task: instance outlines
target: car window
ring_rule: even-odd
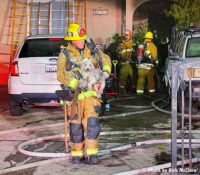
[[[177,52],[178,50],[178,55],[181,57],[183,57],[183,52],[186,38],[184,37],[180,42],[179,47],[178,45],[178,49]]]
[[[191,57],[200,57],[200,37],[196,37],[194,38],[190,38],[188,41],[186,51],[186,58]]]
[[[44,38],[42,39],[30,39],[26,40],[23,46],[19,55],[19,58],[32,57],[43,57],[54,56],[58,56],[58,55],[60,51],[60,45],[66,45],[66,41],[64,39],[60,38]]]

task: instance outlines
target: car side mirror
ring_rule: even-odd
[[[169,57],[170,60],[174,60],[179,61],[181,60],[180,56],[176,53],[172,53]]]

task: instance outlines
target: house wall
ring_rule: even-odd
[[[122,33],[122,14],[121,5],[123,0],[86,0],[87,8],[86,16],[87,24],[87,31],[88,35],[92,37],[97,44],[102,45],[106,44],[111,41],[110,38],[116,33]],[[11,20],[12,12],[11,8],[12,0],[0,0],[0,9],[1,7],[0,14],[0,85],[8,84],[7,83],[9,69],[10,55],[9,57],[10,50],[11,36],[10,38],[11,32],[10,33]],[[144,2],[151,1],[149,0],[126,0],[125,21],[125,29],[131,29],[133,21],[132,22],[134,12],[136,8]],[[101,15],[94,14],[95,9],[97,11],[100,9],[107,11],[107,14]]]
[[[105,44],[106,39],[110,37],[116,33],[121,33],[121,0],[87,0],[87,30],[88,34],[92,37],[97,44]],[[105,12],[107,9],[107,14],[105,15],[96,15],[95,16],[94,11],[99,9],[103,9]]]
[[[11,17],[10,19],[11,14],[11,10],[10,5],[11,7],[11,1],[9,0],[5,0],[7,1],[0,0],[0,9],[1,7],[0,14],[0,85],[5,85],[7,84],[9,68],[10,56],[9,57],[10,49],[10,44],[9,46],[10,40],[9,42],[10,38],[9,33],[10,33],[9,26],[11,23]]]

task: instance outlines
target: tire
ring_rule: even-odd
[[[177,96],[177,102],[178,112],[180,112],[181,114],[182,110],[182,103],[181,94],[181,90],[179,90]],[[184,112],[185,114],[189,114],[189,99],[190,101],[189,97],[184,97]],[[192,99],[192,107],[191,112],[192,114],[196,114],[198,111],[198,107],[196,106],[194,101]]]
[[[169,104],[171,104],[171,89],[169,84],[167,85],[163,85],[163,92],[165,95],[166,99]]]
[[[24,112],[24,110],[20,104],[11,99],[9,99],[9,107],[10,115],[13,116],[22,116]]]
[[[177,94],[177,104],[178,112],[181,113],[182,111],[182,101],[181,94],[181,90],[179,90]],[[189,113],[189,107],[188,109],[189,105],[189,99],[186,97],[184,97],[184,113],[187,114]]]

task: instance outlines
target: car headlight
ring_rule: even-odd
[[[200,68],[189,68],[187,71],[187,76],[193,78],[200,78]]]

